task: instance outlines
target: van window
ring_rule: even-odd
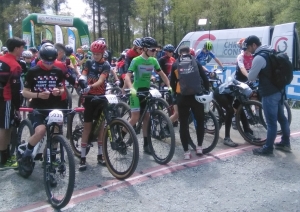
[[[292,62],[294,69],[295,70],[300,70],[300,56],[299,39],[298,34],[296,30],[294,30],[294,36],[293,47],[294,45],[293,58],[292,56],[293,60]]]
[[[190,41],[182,41],[177,47],[174,53],[174,57],[177,58],[178,58],[179,54],[178,49],[179,51],[180,47],[185,46],[189,46],[190,48]]]

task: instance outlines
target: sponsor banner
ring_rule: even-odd
[[[31,20],[30,19],[31,25],[31,33],[32,39],[31,37],[32,41],[32,46],[35,46],[35,35],[34,26],[34,22]]]
[[[71,45],[75,53],[76,45],[76,38],[74,33],[69,27],[68,30],[68,44]]]
[[[88,35],[85,35],[80,37],[81,41],[81,44],[84,45],[88,45],[89,47],[89,44],[90,46],[89,39]]]
[[[49,24],[65,26],[73,26],[73,20],[75,20],[71,17],[65,16],[60,16],[48,15],[40,14],[38,15],[37,16],[37,23],[42,24]]]
[[[55,26],[55,31],[56,39],[56,43],[60,43],[63,44],[64,43],[63,40],[63,34],[60,26],[56,25]]]
[[[45,29],[46,33],[46,40],[54,41],[53,40],[52,32],[47,28]]]
[[[12,38],[13,36],[12,28],[11,24],[8,24],[9,38]]]
[[[22,39],[26,42],[26,46],[29,47],[31,42],[31,32],[23,32],[23,38]]]

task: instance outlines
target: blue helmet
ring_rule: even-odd
[[[168,44],[163,47],[163,51],[174,52],[175,51],[175,47],[173,45],[169,44]]]

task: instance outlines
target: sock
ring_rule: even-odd
[[[86,156],[86,150],[87,144],[85,144],[81,143],[81,158],[85,158]]]
[[[102,141],[100,144],[98,141],[98,155],[102,155],[103,154],[102,145]]]
[[[6,163],[8,158],[7,157],[6,150],[2,150],[1,152],[0,150],[0,164],[3,165]]]
[[[148,144],[147,137],[144,137],[144,147],[147,146],[148,146]]]
[[[31,156],[32,152],[33,152],[34,146],[33,146],[29,143],[28,142],[26,149],[24,153],[24,156]]]

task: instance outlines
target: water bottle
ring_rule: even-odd
[[[210,107],[210,103],[205,103],[204,106],[204,112],[207,113],[209,112]]]

